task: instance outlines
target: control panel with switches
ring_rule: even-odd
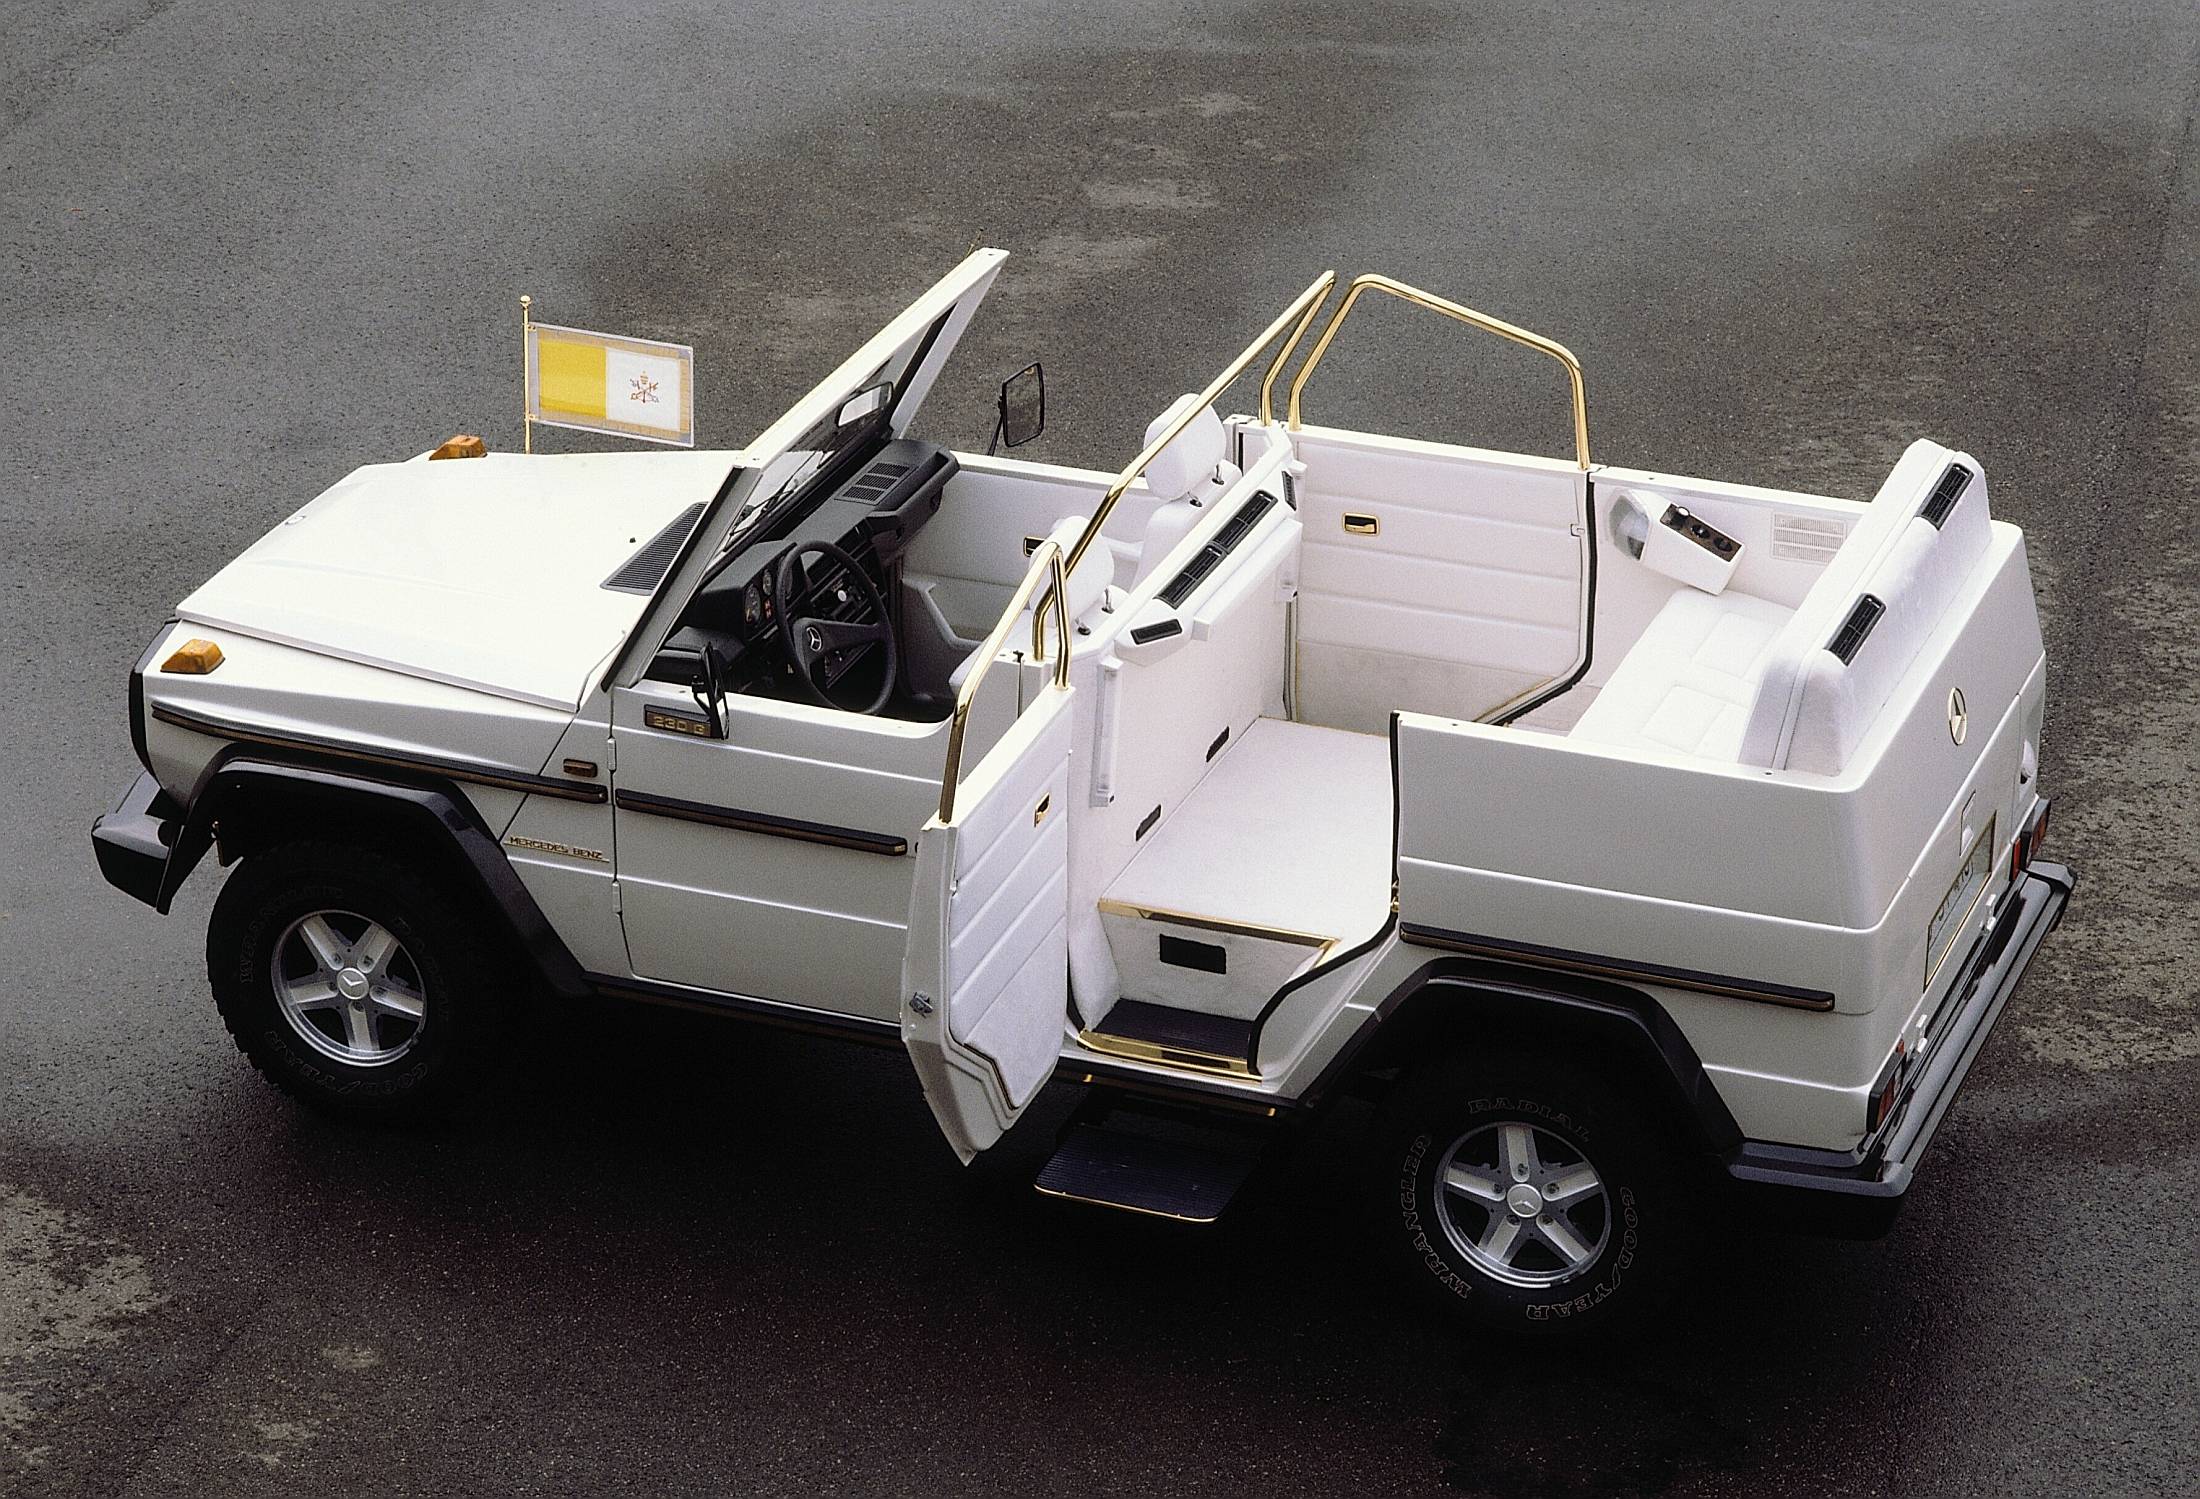
[[[1642,561],[1653,569],[1709,593],[1718,594],[1727,586],[1743,552],[1743,544],[1678,504],[1669,504],[1656,524],[1651,526],[1643,544]]]

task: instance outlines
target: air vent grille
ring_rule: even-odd
[[[1262,491],[1249,499],[1217,532],[1213,540],[1162,589],[1158,598],[1172,608],[1180,606],[1240,541],[1256,527],[1261,519],[1276,502],[1275,497]]]
[[[881,461],[869,468],[843,491],[844,497],[875,502],[893,488],[895,482],[910,472],[911,465]]]
[[[1777,511],[1773,517],[1772,555],[1779,558],[1822,564],[1831,560],[1840,547],[1848,532],[1848,523],[1836,517]]]
[[[698,502],[688,507],[646,542],[601,585],[603,589],[647,595],[655,591],[705,508],[704,504]]]
[[[1918,514],[1936,529],[1941,528],[1970,481],[1971,472],[1961,464],[1952,464],[1942,476]]]
[[[1860,597],[1826,648],[1831,653],[1845,665],[1850,663],[1885,611],[1885,604],[1876,596],[1865,594]]]

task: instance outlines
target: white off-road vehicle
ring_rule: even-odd
[[[1531,1331],[1594,1325],[1637,1308],[1682,1266],[1709,1196],[1824,1207],[1837,1228],[1884,1223],[2073,881],[2039,860],[2043,653],[2021,532],[1989,517],[1985,476],[1970,456],[1919,440],[1868,503],[1592,465],[1578,364],[1560,345],[1379,276],[1354,281],[1308,345],[1335,281],[1320,278],[1205,389],[1170,406],[1119,474],[949,451],[914,435],[920,405],[1005,257],[976,252],[742,451],[476,456],[364,466],[295,511],[179,606],[130,679],[130,728],[145,773],[92,835],[108,880],[161,910],[211,845],[231,864],[208,934],[211,986],[239,1046],[277,1084],[309,1102],[364,1115],[415,1111],[462,1093],[514,1007],[598,995],[660,1001],[903,1047],[949,1145],[966,1160],[1001,1138],[1051,1079],[1090,1090],[1037,1184],[1057,1195],[1198,1221],[1218,1215],[1275,1129],[1349,1093],[1376,1098],[1371,1188],[1400,1266],[1472,1318]],[[1568,462],[1302,424],[1302,394],[1346,316],[1366,293],[1388,294],[1551,355],[1570,378],[1576,451]],[[1216,398],[1243,373],[1261,376],[1257,416],[1219,417]],[[1028,424],[1028,383],[1010,382],[1001,409],[1011,440]]]

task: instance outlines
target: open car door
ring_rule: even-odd
[[[957,786],[963,716],[979,682],[998,655],[1008,628],[1049,568],[1060,600],[1059,549],[1045,545],[959,697],[941,807],[918,835],[903,976],[902,1037],[942,1131],[965,1164],[1009,1129],[1052,1074],[1063,1046],[1068,1012],[1068,780],[1072,718],[1064,645],[1058,645],[1053,678]]]

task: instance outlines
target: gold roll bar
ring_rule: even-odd
[[[1034,551],[1032,562],[997,625],[978,649],[977,662],[958,692],[951,717],[951,725],[941,787],[938,820],[944,827],[953,823],[967,721],[980,684],[997,659],[1019,615],[1043,580],[1051,582],[1051,606],[1056,616],[1058,638],[1067,641],[1065,568],[1060,545],[1049,539]],[[1054,663],[1053,690],[1068,690],[1070,651],[1060,650]]]
[[[1067,556],[1063,570],[1065,577],[1075,568],[1096,540],[1118,500],[1142,474],[1153,459],[1178,436],[1289,327],[1291,336],[1276,352],[1266,372],[1262,388],[1261,416],[1264,423],[1272,419],[1268,395],[1279,373],[1336,283],[1335,271],[1326,271],[1297,296],[1279,317],[1150,442],[1115,479]],[[1044,657],[1043,634],[1035,638],[1039,656]]]
[[[1540,335],[1382,275],[1368,274],[1355,278],[1294,379],[1289,391],[1288,426],[1295,431],[1301,424],[1301,393],[1360,295],[1369,290],[1382,292],[1548,355],[1563,364],[1570,381],[1577,466],[1587,472],[1591,464],[1581,364],[1568,348]],[[1264,418],[1267,404],[1264,386]]]

